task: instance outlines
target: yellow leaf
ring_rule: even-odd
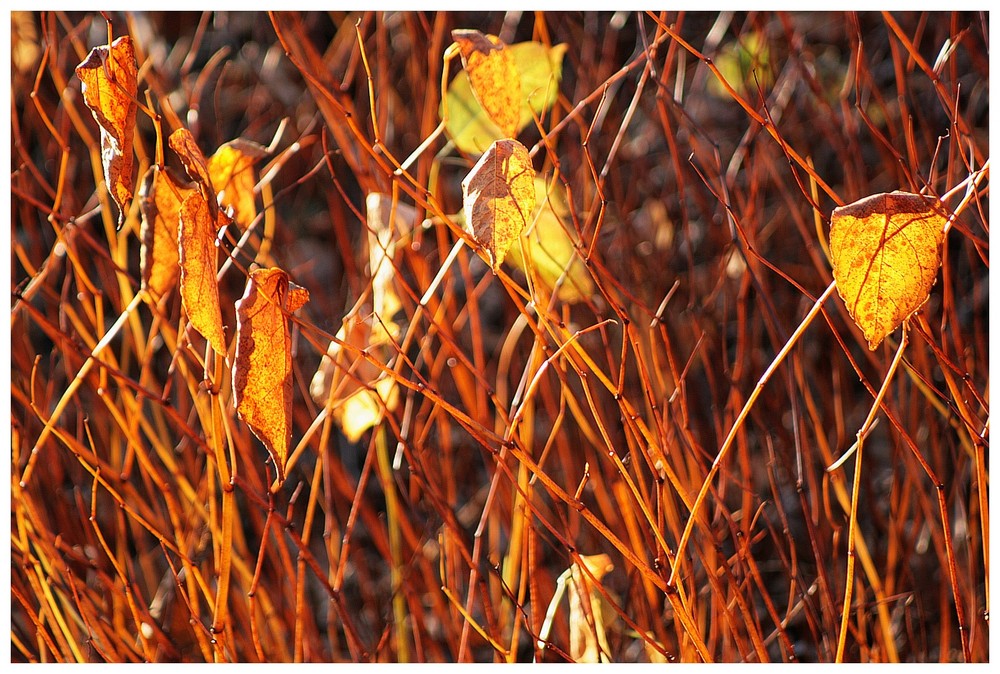
[[[143,184],[140,193],[140,210],[142,214],[140,260],[142,287],[159,298],[175,286],[179,271],[179,216],[180,207],[186,197],[195,192],[192,188],[184,186],[170,171],[152,171],[152,180]]]
[[[133,195],[133,135],[135,127],[137,107],[135,100],[137,89],[137,68],[134,50],[130,37],[126,35],[118,38],[109,46],[94,47],[84,61],[78,65],[75,72],[81,81],[84,100],[100,127],[102,161],[107,187],[111,196],[119,208],[118,224],[120,229]]]
[[[517,141],[508,139],[495,141],[474,167],[462,183],[465,215],[474,237],[484,249],[487,260],[494,272],[498,270],[508,250],[529,223],[535,206],[534,170],[527,149]]]
[[[571,581],[566,588],[569,600],[570,654],[573,661],[580,663],[591,663],[608,662],[607,655],[610,651],[606,638],[605,622],[603,614],[603,597],[594,586],[595,582],[599,583],[606,574],[614,568],[610,558],[607,554],[580,556],[580,563],[574,563],[571,569]],[[585,573],[581,567],[585,567],[590,576]]]
[[[390,410],[394,410],[398,402],[398,393],[395,380],[365,358],[354,358],[352,353],[343,348],[342,343],[358,349],[366,349],[370,353],[388,352],[398,332],[396,324],[391,322],[383,324],[370,313],[365,317],[358,311],[346,318],[334,341],[330,345],[310,384],[310,394],[316,403],[331,409],[332,416],[350,441],[355,442],[377,422],[383,405]]]
[[[234,400],[239,418],[246,422],[267,449],[277,469],[279,482],[284,480],[284,472],[291,435],[293,392],[291,352],[291,338],[286,316],[301,308],[309,299],[308,291],[289,282],[288,274],[279,268],[256,269],[250,273],[243,297],[236,303],[237,323],[237,342],[233,373]]]
[[[517,131],[520,115],[521,83],[511,52],[500,39],[492,35],[485,35],[475,30],[452,30],[452,38],[459,47],[465,71],[468,75],[472,90],[483,109],[506,137],[512,137]]]
[[[256,215],[253,189],[257,183],[253,165],[267,154],[266,148],[256,143],[242,139],[237,139],[221,145],[207,163],[207,169],[214,189],[222,206],[233,208],[233,219],[245,229],[252,222]]]
[[[872,350],[890,333],[924,304],[935,281],[940,262],[940,250],[947,218],[944,209],[936,200],[920,195],[896,191],[873,195],[833,211],[831,219],[830,247],[834,277],[849,313],[863,332]]]
[[[523,42],[509,46],[520,81],[521,97],[517,132],[533,122],[532,112],[539,117],[550,109],[557,99],[562,70],[562,61],[567,48],[567,44],[560,44],[550,48],[538,42]],[[478,155],[483,153],[493,141],[508,137],[490,120],[472,91],[467,73],[463,70],[458,73],[450,84],[446,95],[448,115],[446,130],[457,148],[463,152]]]
[[[197,185],[207,205],[212,221],[217,220],[219,211],[216,193],[206,159],[194,139],[193,135],[185,128],[180,128],[173,132],[168,139],[168,143],[181,160],[188,175]]]
[[[226,356],[226,342],[223,330],[217,280],[217,249],[215,243],[215,236],[218,229],[218,222],[210,217],[208,205],[200,193],[194,191],[184,199],[180,209],[179,255],[181,272],[180,287],[183,307],[193,327],[206,338],[218,354]]]
[[[594,295],[594,285],[583,259],[577,254],[576,241],[569,227],[566,197],[559,183],[550,184],[541,176],[535,178],[536,211],[529,219],[531,224],[519,239],[512,245],[508,255],[509,262],[527,275],[525,260],[535,272],[535,279],[551,293],[561,277],[566,276],[557,291],[557,298],[568,303],[577,303]]]

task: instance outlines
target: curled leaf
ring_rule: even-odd
[[[568,208],[564,191],[558,182],[550,184],[541,176],[534,179],[536,205],[535,213],[529,218],[530,225],[512,245],[508,255],[511,265],[520,269],[527,275],[526,262],[534,271],[534,278],[549,292],[555,291],[558,298],[566,303],[577,303],[594,295],[594,285],[583,259],[577,252],[577,243],[568,224]]]
[[[350,442],[357,442],[365,432],[377,423],[383,408],[395,409],[399,399],[396,381],[364,357],[356,357],[341,345],[347,344],[357,349],[364,349],[373,354],[381,352],[388,355],[393,340],[397,335],[396,323],[381,323],[370,313],[364,318],[359,311],[348,316],[328,350],[310,384],[310,394],[316,403],[331,409],[331,415]]]
[[[540,116],[549,110],[557,99],[562,70],[562,61],[567,48],[566,43],[548,47],[538,42],[523,42],[509,46],[520,81],[521,99],[519,105],[519,119],[516,132],[533,123],[533,115]],[[446,96],[448,115],[446,130],[458,149],[469,154],[481,155],[492,142],[509,136],[494,124],[479,103],[470,85],[468,74],[463,70],[456,75],[449,85]]]
[[[184,200],[180,209],[179,257],[180,263],[180,287],[183,307],[193,327],[206,338],[218,354],[226,356],[226,342],[223,330],[217,279],[217,252],[215,237],[219,223],[211,217],[208,205],[200,193],[193,191]]]
[[[119,208],[118,224],[120,229],[133,196],[133,136],[136,120],[137,67],[133,43],[128,35],[117,38],[110,46],[93,47],[86,59],[74,70],[81,81],[84,100],[100,128],[102,164],[108,191]]]
[[[184,186],[170,171],[151,171],[151,179],[143,183],[140,192],[140,209],[142,217],[140,235],[140,264],[142,287],[159,298],[175,286],[179,272],[179,229],[180,207],[186,197],[195,192],[192,188]]]
[[[256,269],[250,273],[243,297],[236,303],[237,323],[237,342],[233,373],[234,400],[238,415],[266,447],[277,469],[279,482],[283,481],[291,434],[293,392],[291,350],[291,337],[286,316],[301,308],[309,299],[309,291],[290,283],[287,273],[278,268]]]
[[[196,183],[207,206],[213,221],[217,219],[219,210],[216,193],[206,158],[195,141],[193,135],[185,128],[179,128],[172,133],[168,139],[168,143],[180,159],[189,177]]]
[[[244,230],[252,222],[256,215],[253,191],[256,183],[256,177],[253,165],[267,154],[266,148],[254,142],[242,139],[237,139],[221,145],[207,162],[207,168],[214,190],[219,196],[219,201],[223,207],[232,208],[233,218]]]
[[[505,44],[495,36],[483,34],[476,30],[452,30],[452,38],[459,47],[464,69],[468,76],[472,91],[483,109],[506,137],[511,137],[517,132],[520,116],[521,90],[520,76],[515,66],[513,56]]]
[[[833,211],[831,219],[830,246],[833,274],[849,313],[863,332],[872,350],[890,333],[924,304],[935,281],[941,261],[940,250],[947,218],[943,207],[933,198],[897,191],[873,195]]]
[[[535,173],[527,150],[518,140],[497,140],[480,159],[462,183],[465,215],[474,237],[484,248],[487,260],[494,272],[498,270],[508,250],[516,241],[529,222],[535,207]]]

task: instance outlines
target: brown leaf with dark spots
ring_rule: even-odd
[[[250,273],[244,295],[236,304],[237,320],[237,343],[233,374],[234,399],[238,415],[265,445],[277,469],[279,482],[283,481],[291,434],[293,391],[291,349],[291,338],[286,316],[301,308],[309,299],[308,291],[289,282],[288,274],[279,268],[257,269]]]
[[[122,225],[133,195],[133,136],[136,120],[137,67],[133,44],[128,35],[117,38],[110,46],[93,47],[86,59],[78,65],[75,71],[82,83],[82,91],[85,103],[100,127],[102,164],[108,191],[119,208],[118,227]]]
[[[220,223],[211,217],[209,208],[203,196],[199,192],[193,191],[184,200],[180,209],[179,257],[181,270],[180,285],[183,306],[193,327],[207,339],[217,353],[225,357],[227,351],[222,321],[217,279],[217,248],[214,240]]]
[[[535,173],[527,150],[518,140],[496,140],[462,182],[465,215],[474,237],[484,247],[488,262],[495,273],[499,268],[509,248],[517,241],[523,230],[530,222],[536,202],[534,179]]]
[[[142,216],[140,235],[140,264],[142,287],[159,299],[176,285],[179,273],[179,228],[180,208],[185,198],[197,190],[182,184],[168,168],[163,171],[153,171],[150,178],[140,187],[140,209]]]

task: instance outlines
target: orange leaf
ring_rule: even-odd
[[[253,168],[254,163],[267,154],[266,148],[256,143],[242,139],[237,139],[221,145],[207,163],[207,168],[215,192],[220,195],[219,200],[222,205],[233,209],[233,219],[245,229],[253,220],[256,215],[253,191],[256,183],[256,178]]]
[[[494,271],[498,270],[508,250],[529,222],[535,206],[534,170],[527,150],[518,140],[496,140],[477,163],[462,183],[465,214],[474,237],[485,249],[488,257],[487,261]]]
[[[180,209],[179,257],[181,270],[180,285],[183,306],[193,327],[207,339],[217,353],[224,356],[226,352],[226,342],[223,330],[217,280],[217,249],[215,243],[215,236],[218,229],[218,221],[211,218],[208,205],[200,193],[194,191],[184,199]]]
[[[136,120],[137,67],[134,50],[130,37],[126,35],[115,40],[110,47],[104,46],[93,48],[86,59],[78,65],[75,71],[82,83],[82,91],[85,103],[100,127],[102,161],[107,187],[111,196],[119,208],[118,227],[123,224],[127,210],[133,196],[133,136]]]
[[[940,250],[947,218],[943,209],[936,200],[921,195],[896,191],[873,195],[833,211],[831,219],[830,246],[833,273],[849,313],[863,332],[872,350],[927,300],[941,262]]]
[[[159,298],[175,286],[179,272],[179,216],[180,207],[185,198],[196,191],[184,185],[169,171],[153,171],[151,181],[144,183],[140,191],[140,209],[142,214],[140,260],[142,287]]]
[[[472,90],[483,109],[502,132],[508,137],[514,136],[519,126],[521,103],[521,81],[512,53],[503,42],[493,35],[485,35],[476,30],[452,30],[452,38],[459,47],[462,59]]]
[[[217,199],[207,161],[194,139],[193,135],[185,128],[179,128],[170,135],[168,143],[181,160],[188,175],[197,184],[211,215],[213,221],[217,220],[219,211]]]
[[[238,415],[265,445],[277,469],[279,482],[283,480],[291,434],[293,392],[292,379],[291,338],[285,313],[292,313],[303,306],[309,299],[308,291],[289,282],[288,274],[279,268],[256,269],[250,273],[244,295],[236,304],[237,320],[237,342],[233,374],[234,399]]]

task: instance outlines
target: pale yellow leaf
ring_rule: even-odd
[[[511,264],[526,273],[525,262],[534,270],[535,278],[550,294],[555,288],[559,299],[568,303],[576,303],[591,297],[596,289],[582,257],[577,252],[576,238],[572,232],[568,208],[564,191],[558,182],[550,183],[540,176],[534,179],[536,203],[535,213],[529,218],[530,225],[511,247],[507,258]],[[556,287],[561,278],[562,283]]]
[[[941,261],[940,250],[947,218],[946,212],[937,200],[917,194],[896,192],[873,195],[833,211],[831,219],[830,247],[833,272],[840,293],[850,314],[863,332],[872,350],[890,333],[924,304],[935,281]]]
[[[572,660],[579,663],[592,663],[607,662],[607,655],[610,651],[606,638],[606,628],[603,607],[603,597],[595,587],[595,583],[599,583],[606,574],[614,568],[610,558],[607,554],[580,555],[580,563],[574,563],[571,569],[571,580],[566,587],[569,600],[570,653]],[[587,574],[581,567],[586,568]]]
[[[373,355],[380,354],[391,357],[392,340],[398,337],[398,327],[394,322],[381,323],[370,313],[355,312],[347,317],[328,349],[310,384],[310,394],[316,403],[330,409],[333,417],[349,440],[355,442],[378,421],[383,406],[392,411],[398,403],[398,393],[395,381],[378,367],[363,357],[356,357],[352,350],[346,349],[341,344],[347,344],[356,349],[362,349]]]
[[[535,206],[534,170],[527,149],[517,141],[508,139],[494,142],[462,182],[465,215],[473,236],[483,248],[487,260],[494,272],[498,270],[508,251],[529,223]]]
[[[236,303],[237,325],[237,342],[233,370],[234,401],[239,416],[267,448],[278,473],[278,482],[283,481],[291,435],[293,398],[291,340],[287,317],[306,303],[310,296],[305,289],[290,283],[287,273],[278,268],[256,269],[250,273],[243,297]]]

